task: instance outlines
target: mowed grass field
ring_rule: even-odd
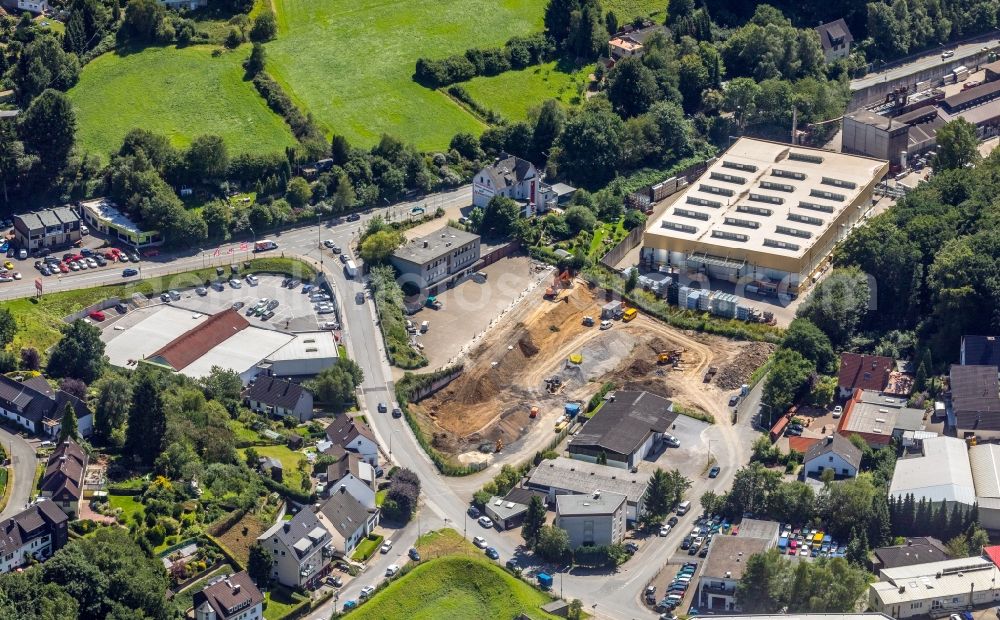
[[[77,138],[83,150],[103,157],[119,148],[123,137],[132,128],[141,127],[167,136],[176,147],[186,146],[198,135],[211,133],[222,136],[231,152],[276,152],[296,143],[293,136],[282,118],[271,111],[249,81],[244,81],[244,71],[241,64],[249,53],[249,45],[213,58],[211,46],[194,46],[186,48],[152,47],[133,53],[103,55],[85,66],[78,84],[68,93],[76,108],[79,128]]]
[[[426,561],[376,595],[373,599],[348,615],[353,620],[396,618],[439,620],[465,620],[471,618],[513,618],[522,613],[533,619],[551,619],[556,617],[541,611],[540,606],[552,600],[547,595],[516,578],[485,558],[452,556]]]
[[[601,5],[605,12],[614,12],[618,19],[619,23],[623,25],[629,22],[635,17],[639,16],[646,17],[652,16],[656,22],[663,23],[669,0],[602,0]]]
[[[411,80],[418,57],[438,58],[462,52],[471,47],[496,47],[515,35],[524,35],[541,30],[544,2],[537,0],[433,0],[387,4],[373,0],[275,0],[279,24],[279,38],[267,45],[269,71],[283,85],[300,106],[309,111],[328,132],[342,134],[357,145],[371,146],[385,133],[394,134],[426,150],[445,148],[457,132],[482,132],[483,125],[445,95]]]
[[[498,113],[508,119],[514,121],[524,120],[529,110],[548,99],[554,98],[572,107],[583,102],[588,75],[592,72],[593,66],[589,64],[582,68],[563,68],[559,63],[550,62],[521,70],[511,71],[493,77],[478,77],[460,84],[472,98],[486,108]]]

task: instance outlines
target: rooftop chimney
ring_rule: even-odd
[[[239,594],[241,590],[241,584],[237,583],[232,585],[232,590],[233,594]]]
[[[286,533],[290,531],[290,520],[289,522],[285,522],[283,525],[283,531]]]
[[[595,490],[593,494],[594,499],[600,499],[601,493],[599,490]]]
[[[429,242],[426,240],[424,240],[422,244],[423,248],[425,248],[429,247]]]

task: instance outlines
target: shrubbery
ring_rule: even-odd
[[[554,46],[542,33],[528,36],[511,38],[502,48],[492,48],[486,49],[470,48],[463,54],[458,54],[435,60],[420,58],[416,64],[414,79],[421,84],[434,88],[465,81],[477,76],[493,76],[512,69],[521,69],[547,60],[554,54]]]

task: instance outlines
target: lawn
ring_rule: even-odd
[[[207,585],[210,580],[222,574],[231,574],[237,572],[228,564],[224,564],[193,584],[189,586],[183,591],[175,595],[171,600],[175,608],[182,613],[186,612],[192,606],[193,596]]]
[[[282,118],[271,111],[250,82],[245,81],[241,64],[249,53],[249,45],[213,58],[211,46],[193,46],[188,48],[152,47],[140,51],[105,54],[88,64],[81,73],[79,82],[69,93],[77,111],[79,127],[77,138],[82,149],[104,156],[120,147],[123,136],[132,128],[141,127],[167,136],[175,146],[186,146],[198,135],[212,133],[222,136],[231,152],[279,152],[296,141]]]
[[[120,522],[127,524],[133,520],[133,515],[140,513],[143,509],[143,504],[138,500],[139,496],[123,495],[109,495],[109,500],[110,506],[114,509],[121,509]]]
[[[265,596],[265,601],[264,618],[267,620],[279,620],[287,616],[302,603],[308,600],[305,596],[291,591],[284,587],[278,586],[267,592]]]
[[[565,104],[575,106],[583,101],[583,90],[587,83],[587,77],[593,69],[593,65],[577,68],[553,61],[548,63],[515,71],[509,71],[493,77],[478,77],[460,84],[474,100],[484,107],[514,121],[524,120],[527,116],[528,110],[551,98],[557,99]]]
[[[384,540],[384,537],[380,535],[369,536],[363,539],[356,545],[352,558],[354,561],[363,562],[368,560],[379,548]]]
[[[541,31],[545,3],[534,0],[436,0],[387,4],[379,0],[275,0],[279,24],[279,38],[267,45],[269,72],[282,84],[297,103],[309,111],[327,131],[342,134],[358,145],[373,145],[384,132],[398,135],[422,149],[443,149],[452,137],[457,132],[481,132],[483,125],[442,93],[420,86],[412,80],[416,60],[421,57],[437,58],[464,52],[468,47],[497,47],[511,37]]]
[[[306,457],[303,453],[294,451],[283,445],[275,446],[255,446],[254,448],[260,457],[270,457],[278,459],[282,463],[283,469],[283,484],[292,489],[297,490],[301,489],[303,474],[298,468],[298,462]],[[242,459],[245,453],[245,449],[239,450]]]
[[[353,620],[391,618],[424,619],[513,618],[522,613],[531,618],[546,619],[555,617],[541,611],[539,607],[551,601],[549,596],[518,579],[484,558],[446,557],[425,562],[391,584],[369,601],[348,615]]]
[[[620,24],[624,25],[632,20],[635,16],[654,16],[659,18],[654,20],[661,24],[668,4],[668,0],[603,0],[601,4],[606,13],[613,11],[616,15]]]

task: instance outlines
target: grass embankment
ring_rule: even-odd
[[[384,132],[400,136],[422,149],[442,149],[456,132],[480,132],[485,126],[442,93],[422,86],[411,80],[418,57],[437,58],[462,53],[470,47],[498,47],[509,38],[541,31],[544,3],[533,0],[433,0],[393,4],[389,11],[380,0],[329,0],[321,3],[310,0],[274,0],[280,28],[277,40],[267,44],[268,70],[303,110],[310,112],[327,131],[345,135],[354,143],[372,146]]]
[[[381,322],[381,326],[390,361],[393,365],[405,369],[413,369],[425,366],[429,363],[427,358],[412,345],[406,327],[406,319],[403,312],[404,300],[402,289],[395,280],[395,272],[390,268],[379,267],[372,270],[371,281],[375,291],[374,298]]]
[[[548,99],[556,99],[569,106],[575,106],[582,103],[587,82],[587,77],[594,67],[590,64],[582,68],[568,67],[555,61],[544,64],[506,72],[496,76],[474,78],[460,84],[472,98],[484,108],[495,112],[508,119],[515,121],[525,120],[531,108],[539,105]]]
[[[539,607],[552,600],[549,596],[515,577],[483,557],[450,556],[424,562],[377,594],[372,600],[349,614],[351,620],[393,618],[448,620],[464,620],[468,618],[514,618],[521,614],[537,619],[556,618],[541,611]]]
[[[200,134],[218,134],[224,139],[231,153],[246,152],[281,152],[284,148],[295,144],[295,140],[282,118],[269,109],[250,82],[244,80],[244,70],[241,65],[249,53],[249,45],[213,57],[213,46],[192,46],[187,48],[151,47],[139,51],[128,50],[102,55],[84,67],[79,82],[69,93],[76,109],[79,126],[77,137],[83,151],[105,156],[119,148],[123,137],[129,130],[139,127],[167,136],[175,146],[184,147]]]
[[[212,267],[125,283],[44,294],[41,298],[25,298],[4,302],[5,306],[13,313],[18,324],[18,330],[10,350],[16,351],[24,347],[34,347],[43,352],[58,341],[63,318],[101,301],[113,297],[129,300],[134,293],[152,296],[170,288],[180,288],[194,286],[217,277],[216,270]],[[251,259],[251,272],[264,272],[293,273],[298,277],[306,276],[311,278],[315,273],[315,268],[294,258],[274,258]]]

